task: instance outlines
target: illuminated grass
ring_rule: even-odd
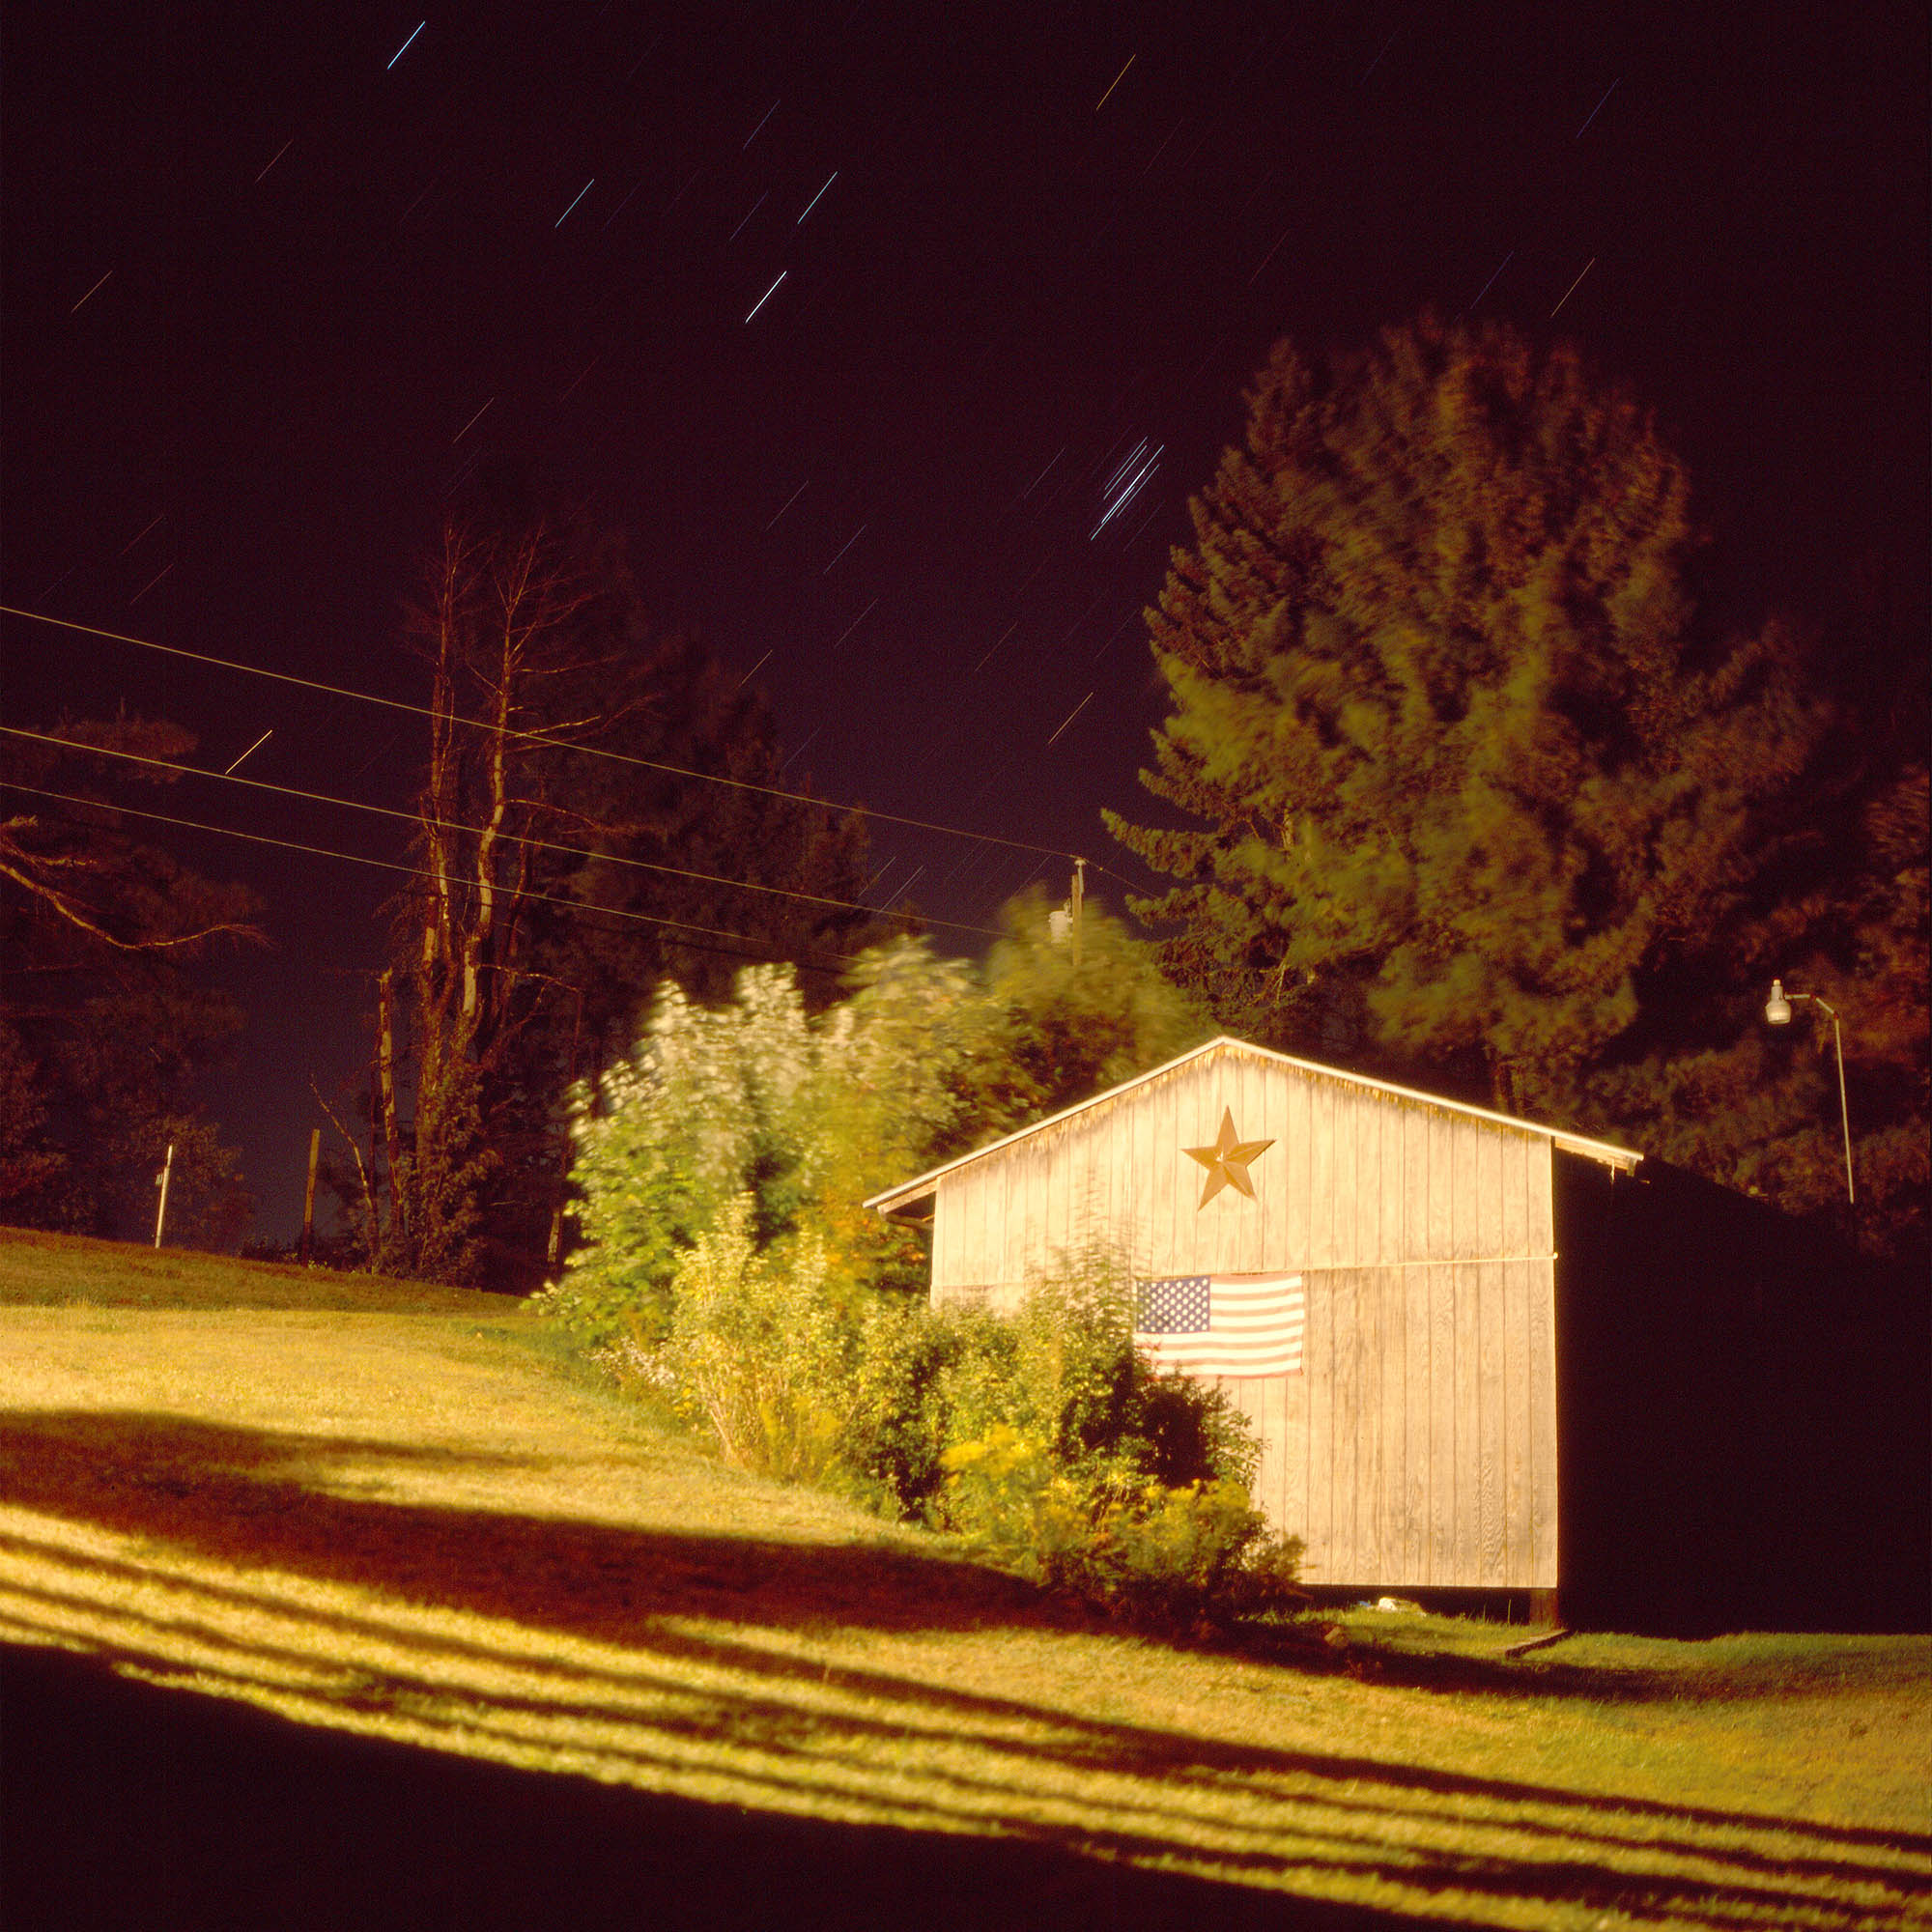
[[[0,1308],[0,1636],[99,1653],[128,1674],[261,1705],[298,1721],[769,1813],[1018,1839],[1234,1883],[1482,1924],[1836,1927],[1932,1924],[1930,1641],[1754,1635],[1693,1645],[1590,1636],[1507,1662],[1503,1631],[1421,1617],[1356,1615],[1344,1669],[1177,1650],[1082,1627],[929,1538],[881,1523],[831,1498],[737,1475],[545,1359],[521,1310],[476,1296],[447,1312],[398,1312],[372,1284],[356,1313],[248,1306]]]

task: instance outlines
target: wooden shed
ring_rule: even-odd
[[[1138,1279],[1298,1275],[1304,1330],[1299,1369],[1220,1382],[1256,1427],[1263,1448],[1256,1499],[1277,1526],[1305,1540],[1304,1579],[1361,1592],[1563,1592],[1563,1613],[1664,1629],[1752,1615],[1731,1584],[1752,1566],[1748,1538],[1792,1507],[1794,1468],[1818,1471],[1820,1388],[1797,1402],[1742,1393],[1735,1364],[1789,1395],[1817,1341],[1776,1311],[1799,1304],[1826,1264],[1798,1255],[1782,1216],[1663,1167],[1656,1188],[1633,1151],[1222,1037],[1094,1097],[873,1197],[870,1208],[930,1228],[932,1302],[1010,1306],[1059,1258],[1103,1247]],[[1822,1509],[1842,1518],[1856,1470]]]

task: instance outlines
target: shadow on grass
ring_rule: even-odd
[[[327,1734],[63,1672],[51,1660],[10,1661],[8,1774],[20,1770],[21,1682],[76,1684],[105,1723],[134,1725],[114,1748],[159,1766],[192,1759],[218,1785],[227,1776],[223,1725],[292,1767],[262,1774],[294,1793],[341,1769],[349,1795],[318,1798],[327,1810],[394,1785],[398,1804],[554,1821],[583,1811],[588,1822],[530,1840],[528,1882],[573,1833],[634,1851],[636,1880],[664,1904],[713,1857],[731,1862],[727,1891],[772,1862],[884,1889],[878,1902],[976,1892],[1048,1901],[1024,1922],[1070,1916],[1050,1901],[1078,1898],[1090,1923],[1240,1923],[1256,1900],[1239,1889],[1139,1878],[1110,1864],[1186,1854],[1175,1819],[1246,1779],[1293,1781],[1245,1793],[1276,1804],[1297,1851],[1217,1847],[1217,1862],[1278,1883],[1340,1872],[1427,1894],[1458,1889],[1520,1902],[1629,1899],[1703,1923],[1868,1922],[1804,1884],[1874,1886],[1897,1895],[1917,1882],[1885,1857],[1932,1855],[1927,1837],[1614,1798],[1349,1755],[1251,1747],[806,1659],[759,1640],[760,1630],[965,1631],[1045,1621],[1027,1587],[973,1565],[887,1548],[675,1533],[333,1495],[314,1487],[360,1460],[418,1465],[528,1467],[529,1460],[250,1431],[139,1413],[32,1412],[0,1416],[0,1493],[27,1508],[231,1562],[353,1584],[396,1598],[623,1646],[638,1667],[604,1672],[530,1649],[469,1654],[545,1673],[546,1695],[485,1697],[486,1715],[460,1727],[484,1742],[528,1719],[605,1719],[643,1690],[676,1696],[605,1754],[641,1776],[662,1776],[688,1746],[745,1746],[777,1768],[746,1775],[778,1804],[838,1802],[828,1764],[889,1763],[895,1746],[972,1742],[987,1772],[946,1771],[894,1804],[937,1829],[836,1826],[600,1789]],[[149,1662],[182,1631],[227,1650],[238,1689],[262,1665],[310,1660],[221,1634],[222,1601],[262,1607],[244,1581],[193,1587],[206,1605],[154,1624],[150,1657],[129,1637],[128,1660]],[[367,1636],[424,1657],[424,1679],[388,1672],[384,1694],[432,1692],[430,1664],[464,1655],[464,1643],[377,1619],[297,1610],[280,1599],[275,1610],[313,1622],[320,1639]],[[139,1580],[140,1564],[10,1539],[24,1554],[57,1558],[71,1582],[41,1592],[49,1613],[84,1604],[88,1584]],[[1506,1806],[1481,1823],[1549,1848],[1547,1860],[1417,1847],[1428,1828]],[[1041,1815],[1037,1779],[1064,1784],[1068,1775],[1149,1780],[1139,1796],[1111,1785],[1080,1823]],[[1779,1833],[1813,1856],[1670,1837],[1663,1824]],[[262,1797],[286,1833],[337,1832],[303,1800]],[[813,1686],[889,1703],[887,1711],[807,1709],[785,1694]],[[1264,1922],[1390,1923],[1292,1904],[1274,1892]],[[1716,1878],[1628,1866],[1632,1853],[1693,1857]],[[770,1690],[694,1688],[690,1665],[745,1673]],[[809,1882],[768,1872],[767,1911]],[[118,1759],[107,1745],[72,1776],[82,1788]],[[741,1627],[730,1636],[672,1627],[684,1618]],[[746,1917],[676,1915],[678,1923],[760,1923]],[[143,1741],[149,1722],[188,1743]],[[842,1908],[824,1922],[873,1922]]]
[[[18,1931],[116,1926],[185,1932],[494,1928],[801,1927],[1029,1926],[1372,1928],[1413,1922],[1399,1917],[1117,1866],[1048,1845],[790,1818],[525,1771],[298,1724],[225,1700],[127,1683],[90,1659],[0,1646],[0,1711],[10,1746],[0,1760],[0,1865],[5,1869],[9,1923]]]

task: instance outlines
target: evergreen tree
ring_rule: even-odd
[[[1193,507],[1195,545],[1179,551],[1150,623],[1153,655],[1173,703],[1143,783],[1196,825],[1185,830],[1108,820],[1117,837],[1178,884],[1134,909],[1164,931],[1164,963],[1233,1027],[1265,1041],[1431,1075],[1524,1112],[1560,1105],[1591,1069],[1645,1046],[1646,989],[1749,917],[1776,806],[1817,745],[1822,716],[1801,694],[1794,641],[1776,624],[1754,637],[1715,640],[1697,623],[1689,579],[1697,543],[1686,473],[1643,408],[1563,348],[1538,350],[1504,327],[1446,325],[1428,317],[1318,367],[1281,343],[1247,395],[1247,435]]]

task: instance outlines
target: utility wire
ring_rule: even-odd
[[[628,765],[807,805],[828,811],[851,813],[884,822],[1055,858],[1075,858],[1071,852],[868,808],[841,805],[807,794],[681,767],[538,732],[506,730],[505,736]],[[0,613],[129,644],[155,652],[435,720],[439,715],[420,705],[228,660],[14,607],[0,605]],[[493,732],[499,728],[487,721],[453,716],[448,722]]]
[[[448,878],[426,868],[184,818],[22,783],[0,777],[0,788],[99,810],[221,836],[262,845],[338,860],[426,880]],[[528,890],[522,897],[635,923],[668,927],[681,932],[704,933],[715,939],[737,939],[759,951],[748,952],[734,947],[708,946],[699,940],[680,939],[678,945],[769,962],[771,951],[753,936]],[[840,967],[858,963],[858,955],[831,954]],[[827,973],[837,970],[821,961],[797,962]]]
[[[318,803],[446,831],[481,836],[479,827],[262,781],[183,764],[12,726],[0,725],[0,735],[181,775],[211,779],[309,803]],[[521,834],[497,833],[501,840],[570,857],[622,866],[737,891],[760,893],[809,904],[939,926],[989,937],[1001,937],[994,929],[909,913],[890,912],[852,901],[711,874],[616,854],[597,852]]]

